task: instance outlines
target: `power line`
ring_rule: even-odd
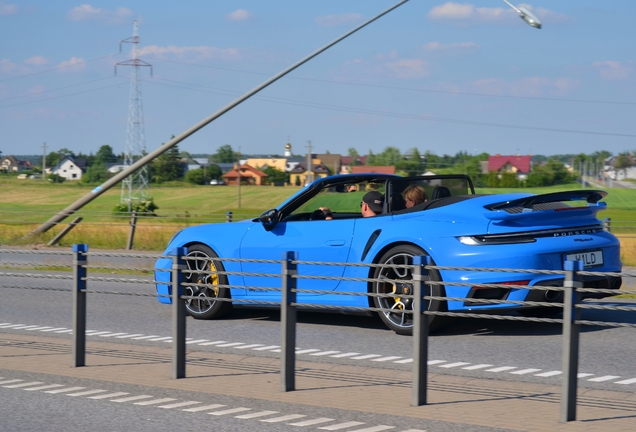
[[[346,112],[350,112],[384,116],[389,117],[402,118],[447,123],[516,129],[580,134],[635,138],[636,134],[625,134],[606,132],[584,131],[578,130],[540,127],[483,122],[417,115],[365,109],[324,104],[264,96],[260,96],[253,99],[283,104],[333,110]],[[227,90],[214,91],[208,90],[200,90],[157,82],[157,80],[163,81],[180,82],[159,78],[154,78],[151,82],[157,85],[161,85],[179,88],[184,88],[195,91],[200,91],[215,94],[230,95],[240,93]],[[182,83],[190,86],[195,84]],[[197,86],[207,88],[206,86],[198,85],[194,85]]]
[[[71,85],[48,90],[41,91],[36,93],[32,93],[27,95],[23,95],[0,99],[0,102],[17,99],[30,97],[37,96],[47,93],[74,87],[81,86],[87,84],[112,78],[112,76],[107,76],[109,77],[105,77],[97,79],[76,84]]]
[[[28,77],[31,76],[45,73],[63,69],[70,67],[74,67],[79,64],[69,64],[67,65],[61,66],[54,68],[40,71],[21,75],[13,77],[2,79],[0,81],[1,82]],[[86,60],[85,63],[89,63],[98,60],[116,55],[116,53],[113,53],[106,55],[95,58],[94,59]]]
[[[438,90],[403,87],[361,83],[347,82],[301,77],[286,77],[286,79],[304,81],[319,82],[333,84],[386,89],[428,93],[468,96],[498,98],[559,102],[580,103],[605,104],[628,105],[636,105],[636,102],[598,100],[558,98],[527,96],[503,95],[495,95],[483,93],[469,92],[461,92]],[[200,65],[184,62],[154,58],[155,60],[209,69],[212,69],[263,76],[268,74],[257,72],[212,66]]]

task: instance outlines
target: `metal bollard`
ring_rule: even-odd
[[[184,262],[183,258],[187,253],[187,248],[179,247],[172,250],[172,271],[171,278],[172,280],[171,291],[172,309],[173,307],[172,320],[173,346],[173,379],[185,378],[186,374],[186,319],[185,300],[181,298],[183,291],[182,285],[184,278],[183,272],[187,267]]]
[[[283,392],[291,391],[295,390],[295,363],[297,311],[295,306],[297,293],[295,292],[296,288],[296,280],[293,276],[297,274],[297,265],[293,262],[298,260],[298,256],[297,252],[288,251],[283,253],[282,258],[282,277],[281,322],[282,339],[281,344],[281,388]]]
[[[575,307],[580,301],[576,288],[582,286],[582,282],[579,282],[577,272],[583,270],[584,266],[583,261],[566,261],[564,265],[565,272],[563,310],[563,356],[562,363],[563,365],[562,390],[560,416],[560,421],[563,423],[576,420],[577,391],[579,344],[579,337],[580,325],[574,322],[580,319],[580,309]]]
[[[414,256],[413,261],[413,337],[413,371],[412,406],[421,406],[427,404],[428,342],[428,318],[425,313],[424,302],[423,298],[429,290],[427,290],[422,282],[428,271],[424,266],[431,266],[432,259],[428,256]]]
[[[609,232],[611,232],[611,218],[608,217],[603,219],[604,228]]]
[[[127,250],[131,250],[133,248],[133,244],[136,227],[137,219],[137,212],[133,210],[131,217],[131,219],[129,223],[130,225],[130,229],[127,244]]]
[[[74,254],[73,263],[73,277],[74,281],[72,322],[73,330],[72,355],[73,356],[72,367],[80,367],[85,366],[86,346],[86,270],[87,258],[85,254],[88,250],[88,244],[74,244],[72,249]]]
[[[232,222],[232,218],[233,214],[231,211],[227,211],[226,214],[226,222]]]

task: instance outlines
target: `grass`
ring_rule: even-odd
[[[265,210],[276,206],[298,191],[300,187],[241,186],[240,204],[237,186],[198,186],[179,183],[158,186],[152,185],[150,190],[155,202],[159,207],[156,217],[139,218],[135,235],[134,248],[138,250],[162,251],[173,235],[179,230],[189,225],[226,221],[226,212],[232,212],[235,220],[254,218]],[[0,244],[7,245],[32,244],[46,244],[73,219],[69,217],[58,226],[37,237],[24,238],[27,234],[61,210],[82,197],[90,193],[94,186],[71,182],[53,184],[39,180],[18,180],[12,177],[0,177]],[[77,213],[85,219],[61,240],[60,246],[67,247],[75,243],[87,243],[94,249],[122,249],[126,247],[130,229],[128,216],[114,216],[112,210],[120,201],[121,188],[113,188],[100,196]],[[608,209],[598,214],[602,218],[611,218],[611,231],[620,237],[622,249],[621,256],[625,265],[636,266],[636,190],[612,188],[604,200],[608,205]],[[546,193],[581,188],[579,183],[565,185],[544,188],[500,189],[479,188],[476,193]]]

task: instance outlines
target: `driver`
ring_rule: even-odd
[[[364,195],[361,204],[361,212],[364,217],[370,217],[378,215],[382,212],[384,199],[384,195],[377,191],[371,191]]]

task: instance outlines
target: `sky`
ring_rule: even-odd
[[[632,0],[540,0],[517,4],[529,9],[542,21],[542,29],[531,28],[502,0],[410,0],[284,77],[181,142],[179,148],[192,154],[212,154],[225,143],[244,154],[282,154],[288,141],[294,154],[305,154],[310,144],[314,153],[380,152],[389,145],[407,153],[413,148],[438,154],[470,153],[541,155],[592,153],[603,150],[616,154],[636,151],[636,2]],[[131,59],[132,44],[119,42],[132,36],[134,20],[138,22],[140,59],[152,67],[140,67],[145,140],[145,148],[150,152],[309,54],[397,3],[397,0],[318,0],[132,1],[0,0],[0,150],[3,155],[37,155],[65,148],[88,155],[108,143],[116,153],[125,152],[132,67],[117,64]]]

